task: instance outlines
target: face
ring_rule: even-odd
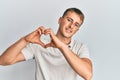
[[[81,24],[82,24],[82,20],[81,20],[79,15],[74,12],[68,11],[70,12],[66,12],[68,13],[63,17],[60,17],[58,24],[59,22],[59,28],[58,33],[62,34],[60,35],[67,38],[71,38],[79,29]]]

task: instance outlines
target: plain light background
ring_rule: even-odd
[[[82,10],[82,11],[85,15],[85,20],[79,31],[74,37],[74,38],[78,39],[82,42],[86,43],[88,45],[92,61],[93,61],[93,65],[94,75],[92,80],[120,80],[120,57],[120,27],[120,4],[119,6],[120,1],[118,0],[0,0],[0,54],[2,54],[6,48],[22,37],[38,28],[38,27],[42,25],[44,26],[53,28],[54,32],[56,32],[58,27],[58,19],[63,13],[66,8],[72,7],[76,7]],[[8,66],[0,66],[0,80],[36,80],[34,79],[35,67],[34,60],[28,60],[30,61],[23,62]],[[77,79],[80,80],[82,79]]]

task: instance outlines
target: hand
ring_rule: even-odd
[[[36,30],[24,37],[25,41],[29,43],[34,43],[39,44],[43,47],[45,47],[45,45],[40,39],[41,35],[44,34],[45,28],[42,26],[40,27]]]
[[[48,47],[53,47],[60,48],[64,45],[65,45],[62,41],[61,42],[53,32],[51,28],[48,29],[47,28],[44,32],[45,35],[49,34],[51,39],[51,42],[45,45],[46,49]]]

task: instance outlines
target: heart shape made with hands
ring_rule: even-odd
[[[40,36],[40,40],[42,42],[43,45],[41,45],[42,47],[47,48],[47,47],[56,47],[52,41],[52,40],[49,34],[48,35],[45,35],[45,34],[41,34],[41,36]],[[43,46],[44,45],[44,46]]]
[[[26,42],[39,44],[43,47],[45,48],[51,46],[53,46],[52,40],[50,34],[51,36],[52,32],[50,29],[45,30],[41,30],[39,29],[25,36],[24,38]]]
[[[43,30],[41,31],[43,32],[39,31],[41,35],[40,36],[40,40],[42,44],[41,46],[45,47],[43,48],[52,47],[50,46],[55,47],[54,43],[53,45],[52,37],[53,33],[54,34],[52,30],[53,29],[47,28],[49,29]]]
[[[41,41],[45,46],[51,42],[51,39],[49,35],[46,35],[42,34],[40,38]]]

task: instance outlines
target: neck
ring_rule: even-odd
[[[71,40],[71,38],[68,38],[63,36],[59,34],[56,34],[56,35],[59,39],[61,41],[66,44],[70,44]]]

